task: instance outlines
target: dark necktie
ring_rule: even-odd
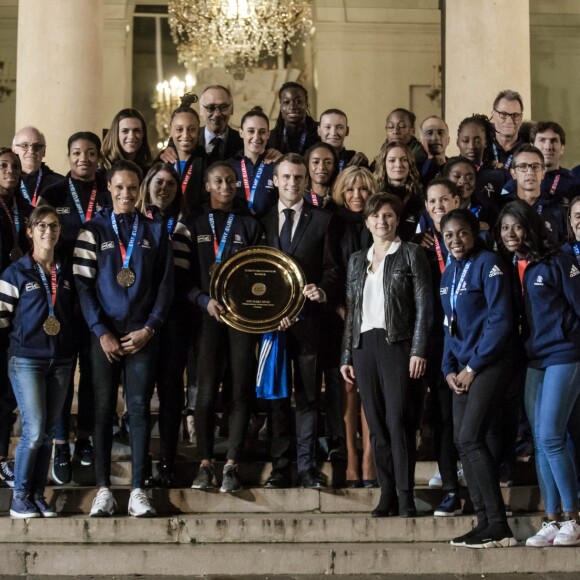
[[[280,237],[280,249],[286,253],[289,253],[291,242],[294,209],[287,208],[283,210],[285,216],[285,220],[281,230]]]
[[[221,145],[224,140],[216,136],[211,139],[210,144],[214,146],[209,155],[211,163],[220,159],[220,153]]]

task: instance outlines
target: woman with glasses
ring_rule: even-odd
[[[35,209],[30,216],[26,232],[32,242],[32,250],[9,267],[2,275],[0,283],[0,330],[9,332],[10,344],[8,351],[9,374],[22,419],[22,434],[16,450],[14,491],[10,512],[13,518],[56,517],[56,511],[45,502],[44,494],[51,455],[52,441],[58,419],[67,394],[76,350],[76,339],[71,260],[59,260],[55,254],[55,247],[59,239],[61,228],[57,212],[52,207],[43,206]]]
[[[78,233],[83,224],[91,220],[102,208],[112,204],[104,176],[98,169],[101,141],[95,133],[82,131],[69,136],[67,147],[70,170],[63,179],[43,192],[38,201],[38,206],[47,205],[54,207],[60,217],[62,228],[60,233],[59,254],[71,260]],[[94,428],[93,391],[89,351],[90,345],[90,333],[84,322],[79,322],[77,339],[79,372],[77,426],[77,437],[74,450],[74,457],[85,467],[93,464],[94,452],[89,438]],[[67,398],[55,434],[55,454],[51,477],[56,483],[61,485],[69,483],[72,477],[72,468],[69,439],[71,410],[75,389],[72,377]],[[78,303],[76,309],[79,321],[83,321]]]

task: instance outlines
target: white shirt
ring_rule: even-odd
[[[278,212],[279,216],[278,225],[278,234],[280,235],[284,223],[286,219],[286,216],[283,212],[283,210],[288,209],[293,209],[295,214],[292,214],[293,222],[292,226],[291,239],[292,239],[295,233],[299,220],[304,202],[305,201],[301,198],[299,202],[289,208],[280,201],[278,203]]]
[[[367,258],[369,265],[363,291],[362,310],[361,333],[373,329],[382,329],[386,330],[384,288],[384,266],[386,256],[394,254],[401,247],[401,241],[399,237],[396,237],[386,254],[374,272],[371,271],[371,267],[374,253],[374,243],[369,249],[367,253]]]
[[[211,132],[206,126],[204,130],[204,134],[205,148],[207,154],[210,154],[213,150],[217,144],[212,144],[211,141],[216,137],[224,141],[227,139],[228,131],[228,127],[222,135],[217,135]]]

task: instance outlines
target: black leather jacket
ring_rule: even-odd
[[[389,344],[412,338],[411,356],[427,357],[427,342],[431,329],[433,317],[433,292],[431,286],[431,276],[427,259],[422,249],[417,244],[402,242],[400,247],[396,252],[385,257],[384,276],[385,317],[387,338]],[[352,365],[352,349],[359,347],[362,318],[362,307],[363,291],[369,263],[367,259],[368,250],[362,250],[353,254],[349,260],[346,293],[346,316],[342,347],[341,365]]]

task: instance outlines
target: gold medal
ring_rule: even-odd
[[[117,275],[117,282],[122,286],[127,288],[132,286],[136,282],[136,277],[133,271],[129,268],[122,268],[120,272]]]
[[[23,256],[23,253],[21,249],[17,246],[16,246],[10,251],[9,256],[10,260],[13,262],[17,261],[19,259]]]
[[[43,328],[46,334],[50,336],[55,336],[59,334],[61,328],[61,324],[55,316],[48,316],[48,317],[43,324]]]

